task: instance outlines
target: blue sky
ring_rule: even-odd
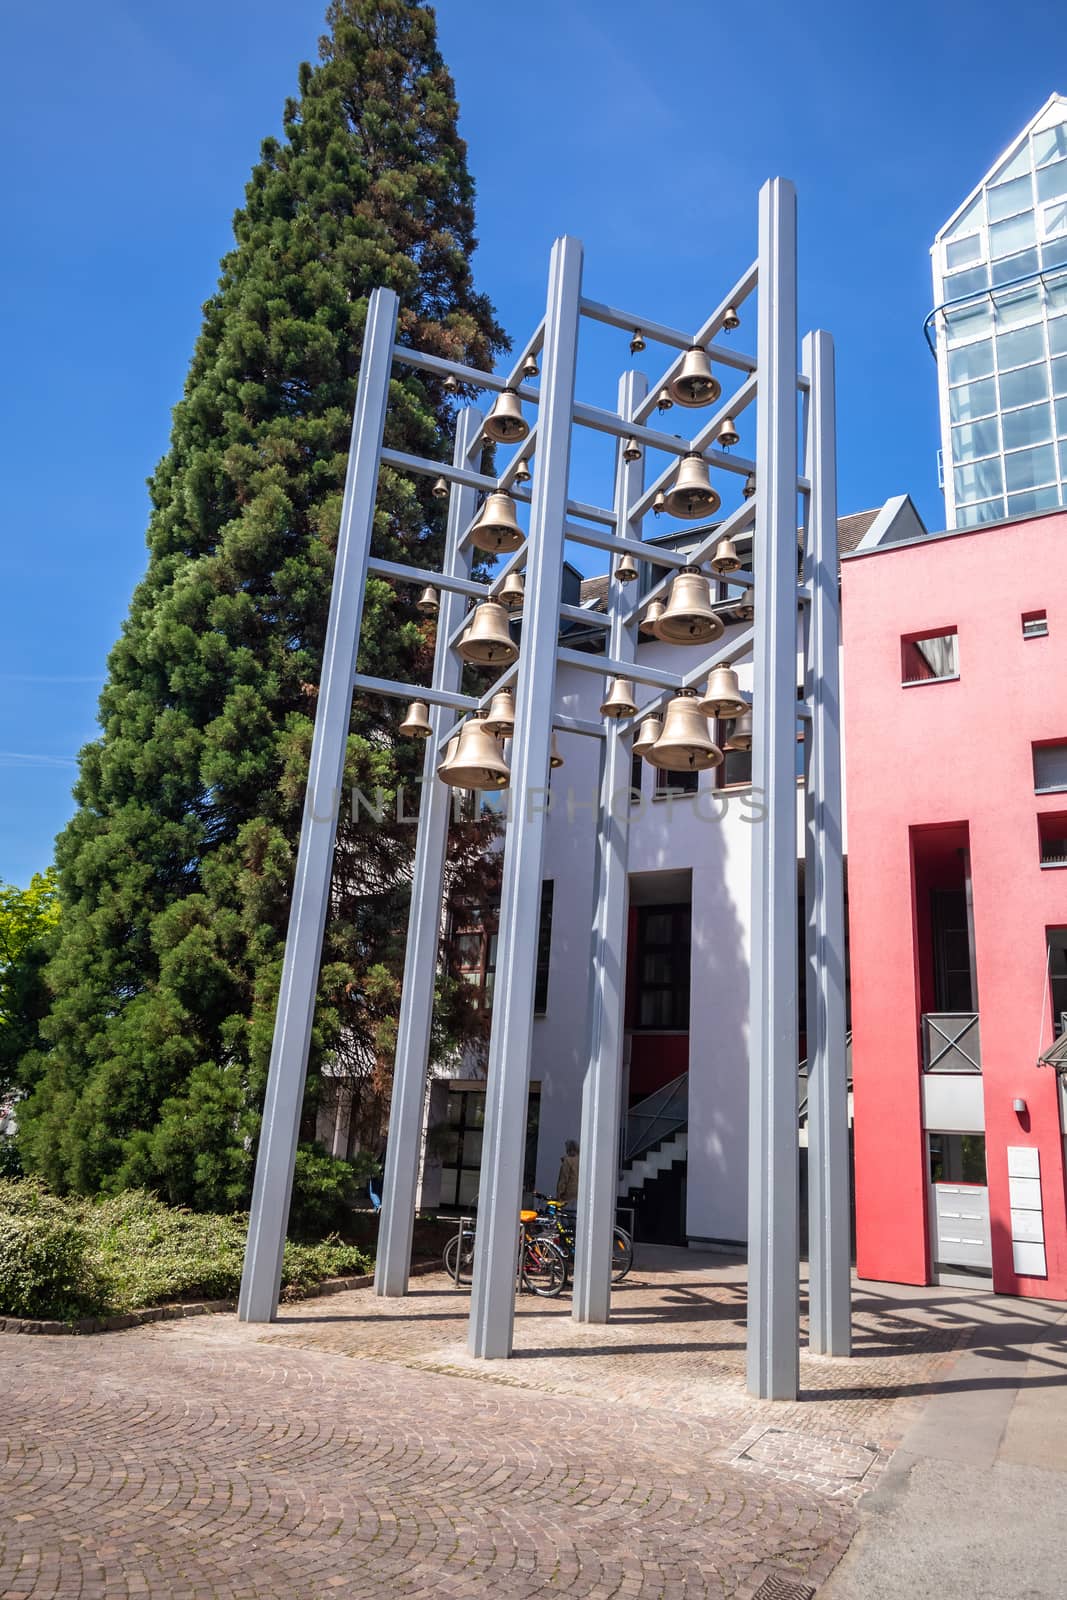
[[[1044,0],[1016,0],[1009,18],[988,0],[966,7],[903,3],[864,15],[845,0],[726,9],[691,0],[550,0],[510,7],[446,0],[438,7],[441,46],[454,74],[478,197],[477,280],[518,342],[542,311],[548,246],[563,231],[583,237],[587,294],[691,327],[754,256],[757,188],[776,172],[792,178],[799,191],[801,324],[832,330],[838,346],[840,509],[856,510],[908,490],[932,529],[944,521],[936,479],[935,371],[920,330],[930,303],[929,242],[940,223],[1061,80],[1067,24]],[[324,0],[186,0],[181,8],[102,0],[92,7],[55,0],[45,42],[35,12],[8,6],[0,25],[9,133],[3,290],[8,376],[1,398],[5,512],[0,551],[0,879],[22,883],[51,860],[53,838],[70,814],[75,753],[92,736],[105,662],[145,563],[146,477],[166,448],[171,411],[260,138],[275,131],[300,60],[314,57]],[[582,370],[582,398],[612,404],[615,375],[628,360],[624,337],[597,332]],[[591,482],[601,466],[590,457],[578,466]]]

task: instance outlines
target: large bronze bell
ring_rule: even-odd
[[[733,541],[727,536],[718,541],[709,563],[712,570],[720,576],[739,570],[742,565]]]
[[[444,759],[437,769],[437,776],[450,787],[474,790],[499,790],[507,787],[510,781],[510,771],[498,740],[489,730],[483,718],[475,716],[463,723],[458,735],[448,742]]]
[[[740,437],[733,423],[732,418],[725,418],[716,438],[716,442],[721,449],[728,449],[738,444]]]
[[[665,771],[700,771],[719,765],[723,759],[723,753],[711,737],[707,718],[700,710],[694,690],[683,690],[673,697],[668,704],[660,737],[646,757],[650,764]]]
[[[639,730],[632,747],[633,754],[647,758],[649,753],[654,747],[662,732],[662,718],[658,715],[649,715],[642,720]]]
[[[471,541],[477,548],[495,553],[517,550],[524,541],[525,536],[516,516],[515,503],[511,495],[505,491],[498,490],[489,494],[483,506],[479,517],[472,530]]]
[[[655,636],[657,624],[665,609],[663,602],[654,599],[649,605],[639,625],[639,632],[647,636]]]
[[[416,699],[409,704],[404,720],[400,723],[398,731],[405,736],[417,738],[427,738],[432,731],[426,702]]]
[[[724,625],[711,605],[709,580],[697,566],[682,567],[672,582],[667,604],[654,629],[656,637],[665,642],[676,644],[700,644],[710,642],[720,637],[724,631]]]
[[[749,751],[752,746],[752,711],[747,709],[736,718],[731,732],[726,741],[727,748],[739,751]]]
[[[706,351],[700,346],[692,346],[687,350],[681,367],[668,386],[672,399],[682,406],[696,408],[712,404],[721,395],[721,386],[712,373],[709,358]]]
[[[740,716],[748,710],[748,703],[741,697],[737,672],[729,665],[720,665],[713,669],[704,694],[699,701],[699,709],[707,716],[730,718]]]
[[[517,443],[529,435],[529,426],[523,415],[518,395],[511,389],[505,389],[498,396],[486,418],[483,427],[484,434],[494,441],[504,443]]]
[[[622,554],[614,566],[614,577],[621,582],[631,582],[638,578],[638,570],[632,557],[628,554]]]
[[[431,586],[426,586],[421,592],[416,603],[416,608],[420,614],[430,617],[436,616],[439,611],[439,597],[436,589]]]
[[[607,697],[600,707],[600,712],[603,716],[615,719],[636,715],[637,706],[633,698],[631,683],[624,678],[614,678],[611,689]]]
[[[515,719],[514,696],[512,689],[506,688],[497,692],[493,697],[484,720],[487,728],[496,736],[502,739],[511,738],[514,730]]]
[[[666,511],[680,519],[696,520],[713,514],[721,504],[720,497],[710,483],[708,468],[706,463],[698,452],[689,452],[683,458],[674,484],[665,497]]]
[[[496,600],[487,600],[476,605],[469,625],[456,646],[457,653],[464,661],[474,665],[489,666],[507,665],[517,659],[519,651],[509,632],[506,609]]]
[[[521,609],[524,603],[524,580],[522,574],[516,571],[511,571],[504,579],[497,597],[500,603],[510,611],[515,611]]]

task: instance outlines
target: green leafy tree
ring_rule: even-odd
[[[25,1087],[19,1071],[20,1062],[39,1045],[39,1026],[48,1009],[48,992],[44,982],[43,971],[53,949],[60,915],[57,877],[54,867],[34,876],[25,891],[13,885],[0,884],[0,1102]]]
[[[434,13],[418,0],[334,0],[316,66],[300,67],[298,96],[284,106],[284,138],[264,142],[194,352],[168,452],[150,482],[149,564],[113,653],[100,705],[101,737],[81,752],[75,815],[56,845],[64,908],[58,950],[47,973],[53,1000],[28,1071],[36,1086],[20,1117],[24,1159],[60,1192],[151,1186],[173,1200],[209,1208],[242,1202],[248,1193],[271,1038],[325,629],[351,417],[370,288],[389,284],[400,296],[399,340],[484,368],[506,343],[488,302],[472,286],[473,197],[451,80],[436,47]],[[362,824],[342,814],[312,1053],[312,1094],[324,1063],[347,1074],[368,1105],[388,1090],[414,829]],[[353,706],[345,784],[390,795],[417,773],[422,752],[394,736],[402,708],[375,701]],[[427,669],[430,638],[407,593],[371,579],[365,607],[362,667],[387,676]],[[382,468],[375,551],[429,565],[440,553],[444,517],[427,484]],[[453,401],[437,378],[399,367],[392,383],[386,444],[437,458],[450,455]],[[484,832],[475,826],[456,834],[453,872],[477,876]],[[442,1026],[454,1033],[464,1017],[445,1008]]]

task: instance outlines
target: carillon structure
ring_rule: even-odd
[[[581,243],[564,236],[552,248],[545,315],[505,377],[470,369],[396,343],[398,297],[384,288],[370,296],[320,689],[239,1307],[245,1321],[275,1316],[353,692],[409,700],[401,731],[426,743],[375,1283],[379,1296],[407,1292],[442,908],[451,789],[509,790],[469,1339],[477,1357],[510,1356],[549,772],[560,763],[556,730],[598,741],[599,754],[596,885],[581,1120],[581,1165],[573,1314],[578,1321],[607,1321],[619,1151],[627,923],[628,815],[612,799],[628,789],[633,754],[666,771],[702,770],[722,762],[709,717],[734,716],[731,747],[752,750],[754,782],[766,812],[753,840],[749,1122],[749,1389],[761,1397],[794,1398],[798,1382],[798,993],[796,740],[801,719],[806,761],[805,875],[812,1349],[850,1353],[850,1251],[841,828],[833,350],[827,333],[809,333],[797,360],[795,191],[779,178],[760,191],[758,257],[693,334],[590,299],[583,292]],[[410,588],[438,634],[430,684],[371,679],[355,671],[367,574]],[[451,464],[382,448],[392,367],[412,365],[493,397],[489,410],[459,409]],[[449,499],[445,553],[439,573],[379,559],[370,550],[380,463],[433,479],[433,494]],[[653,383],[632,369],[621,375],[615,411],[578,401],[575,393],[580,334],[587,320],[623,330],[634,354],[662,345],[667,365]],[[570,496],[571,441],[578,427],[616,440],[614,484],[598,506]],[[610,573],[604,613],[562,603],[563,556],[570,543],[600,552]],[[740,478],[740,504],[684,554],[643,536],[650,515],[705,521],[720,509],[727,474]],[[556,669],[563,664],[604,680],[599,718],[574,717],[557,706]],[[726,642],[711,577],[742,592],[742,629]],[[605,631],[604,654],[567,648],[560,624],[576,621]],[[638,632],[678,648],[671,670],[637,662]],[[660,431],[652,414],[676,407],[696,425],[691,439]],[[755,459],[736,453],[738,420],[755,408]],[[485,439],[510,452],[495,478],[476,469]],[[746,320],[756,323],[755,357],[720,339]],[[735,662],[753,658],[753,695],[740,690]],[[744,570],[734,541],[752,536],[752,570]],[[476,554],[495,558],[487,581],[473,576]],[[796,696],[797,642],[805,652],[804,694]],[[482,676],[477,692],[463,691],[465,665]],[[644,568],[654,579],[641,595],[632,587]],[[646,471],[650,455],[665,459],[658,476]]]

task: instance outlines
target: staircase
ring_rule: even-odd
[[[644,1189],[645,1185],[678,1162],[687,1159],[687,1130],[683,1129],[660,1142],[624,1166],[618,1181],[618,1196],[624,1199]]]

